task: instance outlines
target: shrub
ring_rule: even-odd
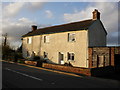
[[[16,62],[20,63],[24,63],[22,64],[26,63],[22,60],[19,60]]]
[[[72,64],[69,62],[70,63],[66,63],[63,65],[67,66],[71,66],[72,68]]]
[[[34,56],[34,58],[32,59],[36,60],[40,60],[40,57],[38,56]]]

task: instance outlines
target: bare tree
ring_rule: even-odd
[[[7,34],[3,34],[2,37],[2,59],[8,59],[9,57],[10,55],[11,57],[11,52],[13,52],[12,48],[11,50],[9,43],[8,45],[9,41],[8,43],[8,34],[6,33]]]

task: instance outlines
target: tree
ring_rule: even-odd
[[[10,55],[11,57],[11,52],[14,52],[14,49],[13,51],[8,43],[8,34],[6,33],[7,34],[3,34],[2,37],[2,59],[8,59],[9,57]]]

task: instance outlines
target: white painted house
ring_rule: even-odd
[[[100,12],[97,12],[99,11],[95,9],[92,13],[93,13],[93,18],[88,20],[78,21],[80,22],[74,22],[66,24],[54,26],[43,28],[37,29],[37,26],[32,26],[32,28],[33,30],[22,36],[23,50],[22,48],[23,53],[23,57],[31,57],[33,54],[37,56],[40,56],[46,59],[49,59],[51,62],[59,64],[70,63],[74,66],[79,67],[89,67],[89,58],[88,49],[89,47],[98,46],[106,46],[106,37],[107,33],[100,19]]]

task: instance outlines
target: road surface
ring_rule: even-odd
[[[3,89],[6,88],[119,88],[120,84],[120,82],[116,80],[104,79],[93,77],[84,76],[80,76],[76,75],[76,77],[74,74],[72,75],[68,73],[68,75],[63,73],[59,73],[59,70],[58,72],[50,71],[46,69],[47,70],[40,68],[41,69],[37,68],[31,67],[23,65],[21,65],[14,63],[2,62],[2,83]]]

